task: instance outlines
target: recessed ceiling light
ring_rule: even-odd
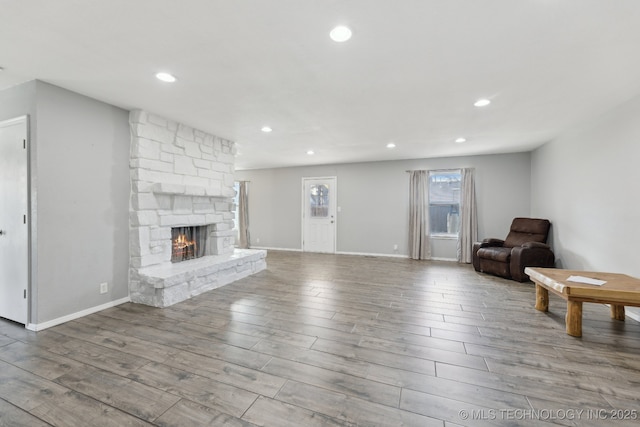
[[[272,128],[268,126],[263,126],[261,129],[261,131],[267,133],[272,132]]]
[[[466,139],[462,137],[458,138],[454,141],[457,143],[462,143],[466,142]]]
[[[488,99],[478,99],[474,104],[474,106],[478,107],[482,107],[487,106],[492,102]]]
[[[156,74],[156,78],[164,82],[166,82],[171,83],[176,81],[176,77],[168,73],[164,72],[160,72]]]
[[[307,153],[307,155],[314,155],[314,151],[312,150],[308,150]]]
[[[337,26],[330,31],[330,37],[333,41],[338,42],[344,42],[350,39],[352,35],[352,31],[348,27],[340,25],[341,26]]]
[[[392,149],[390,148],[395,148],[396,146],[396,144],[392,142],[391,142],[387,144],[386,147]]]

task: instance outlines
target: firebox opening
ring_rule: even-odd
[[[179,262],[204,256],[206,247],[206,236],[207,226],[190,226],[186,227],[181,227],[171,228],[172,249],[171,262]]]

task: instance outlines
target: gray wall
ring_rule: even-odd
[[[128,262],[129,144],[130,140],[127,111],[39,81],[34,81],[0,92],[0,119],[6,119],[26,114],[30,115],[31,243],[31,303],[30,323],[38,324],[127,297],[128,293]],[[109,282],[109,293],[100,295],[98,288],[101,282]]]
[[[408,195],[409,177],[405,170],[420,169],[439,169],[472,167],[476,169],[476,188],[478,204],[480,237],[505,237],[512,218],[516,216],[528,216],[530,212],[530,153],[510,154],[347,164],[237,171],[236,179],[250,181],[250,213],[252,246],[301,250],[302,177],[338,176],[338,205],[342,210],[337,215],[337,252],[399,255],[408,256]],[[432,243],[433,256],[441,258],[455,258],[455,245],[445,241]],[[398,251],[393,250],[394,244],[398,245]]]
[[[561,268],[618,272],[640,277],[640,266],[636,251],[640,237],[638,222],[640,218],[640,198],[639,194],[640,172],[638,165],[640,152],[640,96],[578,128],[532,152],[532,214],[550,218],[553,223],[553,245],[558,260],[557,266]]]
[[[11,87],[0,92],[0,121],[8,120],[17,117],[27,115],[31,116],[35,115],[36,109],[36,104],[35,100],[36,94],[36,81],[32,81],[27,83]],[[35,130],[35,121],[32,117],[30,131],[32,134]]]

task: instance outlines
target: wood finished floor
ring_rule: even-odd
[[[366,426],[603,425],[602,415],[623,414],[612,410],[640,411],[640,324],[628,318],[625,323],[611,320],[606,306],[585,303],[582,339],[565,335],[565,302],[551,294],[549,313],[536,312],[534,284],[522,284],[476,273],[471,267],[442,262],[420,262],[403,259],[311,254],[270,251],[266,271],[163,310],[129,303],[36,333],[0,319],[0,426],[205,426]],[[607,424],[636,425],[637,421],[628,420]],[[460,411],[468,411],[472,418],[465,420]]]

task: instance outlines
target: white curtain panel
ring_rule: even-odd
[[[462,183],[460,205],[460,226],[457,245],[457,260],[461,263],[472,263],[472,250],[473,244],[477,239],[477,211],[475,189],[474,169],[461,169],[462,179]]]
[[[429,176],[428,171],[410,171],[410,195],[409,208],[410,212],[409,229],[410,259],[421,260],[430,259],[431,255],[429,240],[429,197],[428,193],[429,183]]]
[[[239,198],[238,214],[239,222],[238,226],[239,232],[239,239],[237,247],[246,249],[250,247],[249,217],[248,200],[248,181],[239,181]]]

